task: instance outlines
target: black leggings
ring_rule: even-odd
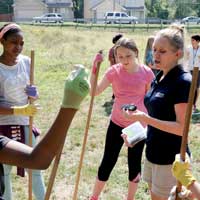
[[[123,143],[123,138],[121,137],[122,131],[123,128],[115,124],[114,124],[111,120],[108,128],[106,137],[104,153],[102,161],[99,167],[98,174],[98,179],[101,181],[107,181],[110,175],[110,174],[116,163],[122,146],[124,142]],[[129,177],[129,181],[133,181],[141,171],[141,164],[142,154],[145,142],[144,140],[135,145],[134,147],[130,148],[128,148],[128,159]]]

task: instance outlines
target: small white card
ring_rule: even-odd
[[[127,140],[129,144],[134,145],[142,140],[146,139],[146,132],[147,132],[146,128],[143,127],[140,122],[139,123],[138,121],[134,123],[123,129],[122,128],[122,133],[126,134],[127,136]]]

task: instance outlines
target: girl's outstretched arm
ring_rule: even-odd
[[[10,140],[0,152],[0,162],[5,164],[16,165],[22,167],[36,169],[44,169],[48,167],[55,156],[64,142],[67,134],[67,132],[72,120],[82,101],[88,93],[89,91],[88,73],[83,66],[78,66],[78,68],[69,75],[65,83],[63,102],[56,118],[54,122],[46,134],[34,148],[28,146],[21,143],[15,142],[17,141]]]

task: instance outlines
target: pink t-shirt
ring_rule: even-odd
[[[141,65],[138,71],[139,72],[129,73],[123,68],[122,64],[118,64],[114,65],[109,68],[106,73],[106,77],[112,85],[113,92],[115,97],[111,116],[111,120],[116,124],[122,127],[126,127],[132,123],[134,122],[126,118],[122,115],[122,112],[121,107],[125,104],[132,104],[136,105],[138,109],[144,112],[147,112],[143,102],[146,91],[147,85],[149,85],[154,77],[152,70],[148,67],[144,65]]]

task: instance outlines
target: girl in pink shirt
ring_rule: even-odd
[[[121,38],[116,44],[114,49],[115,55],[119,62],[118,64],[112,66],[107,70],[102,79],[97,85],[95,95],[98,95],[106,89],[110,85],[112,85],[113,93],[115,97],[109,126],[107,132],[104,154],[102,161],[99,167],[98,173],[92,196],[91,196],[90,200],[97,200],[117,161],[121,148],[123,144],[123,140],[121,136],[122,129],[134,122],[128,119],[127,119],[122,115],[121,108],[124,104],[134,104],[140,109],[146,112],[143,102],[144,97],[146,93],[149,88],[154,75],[150,68],[146,66],[139,64],[138,59],[138,49],[134,41],[130,39],[125,38]],[[140,179],[141,167],[141,163],[142,153],[145,141],[143,140],[135,145],[133,148],[128,148],[128,156],[129,178],[129,183],[127,200],[133,200],[134,198],[138,183]],[[96,67],[97,62],[102,62],[103,59],[101,54],[97,54],[93,64],[93,68],[90,81],[91,83],[91,91],[93,90],[94,80],[95,79]]]

